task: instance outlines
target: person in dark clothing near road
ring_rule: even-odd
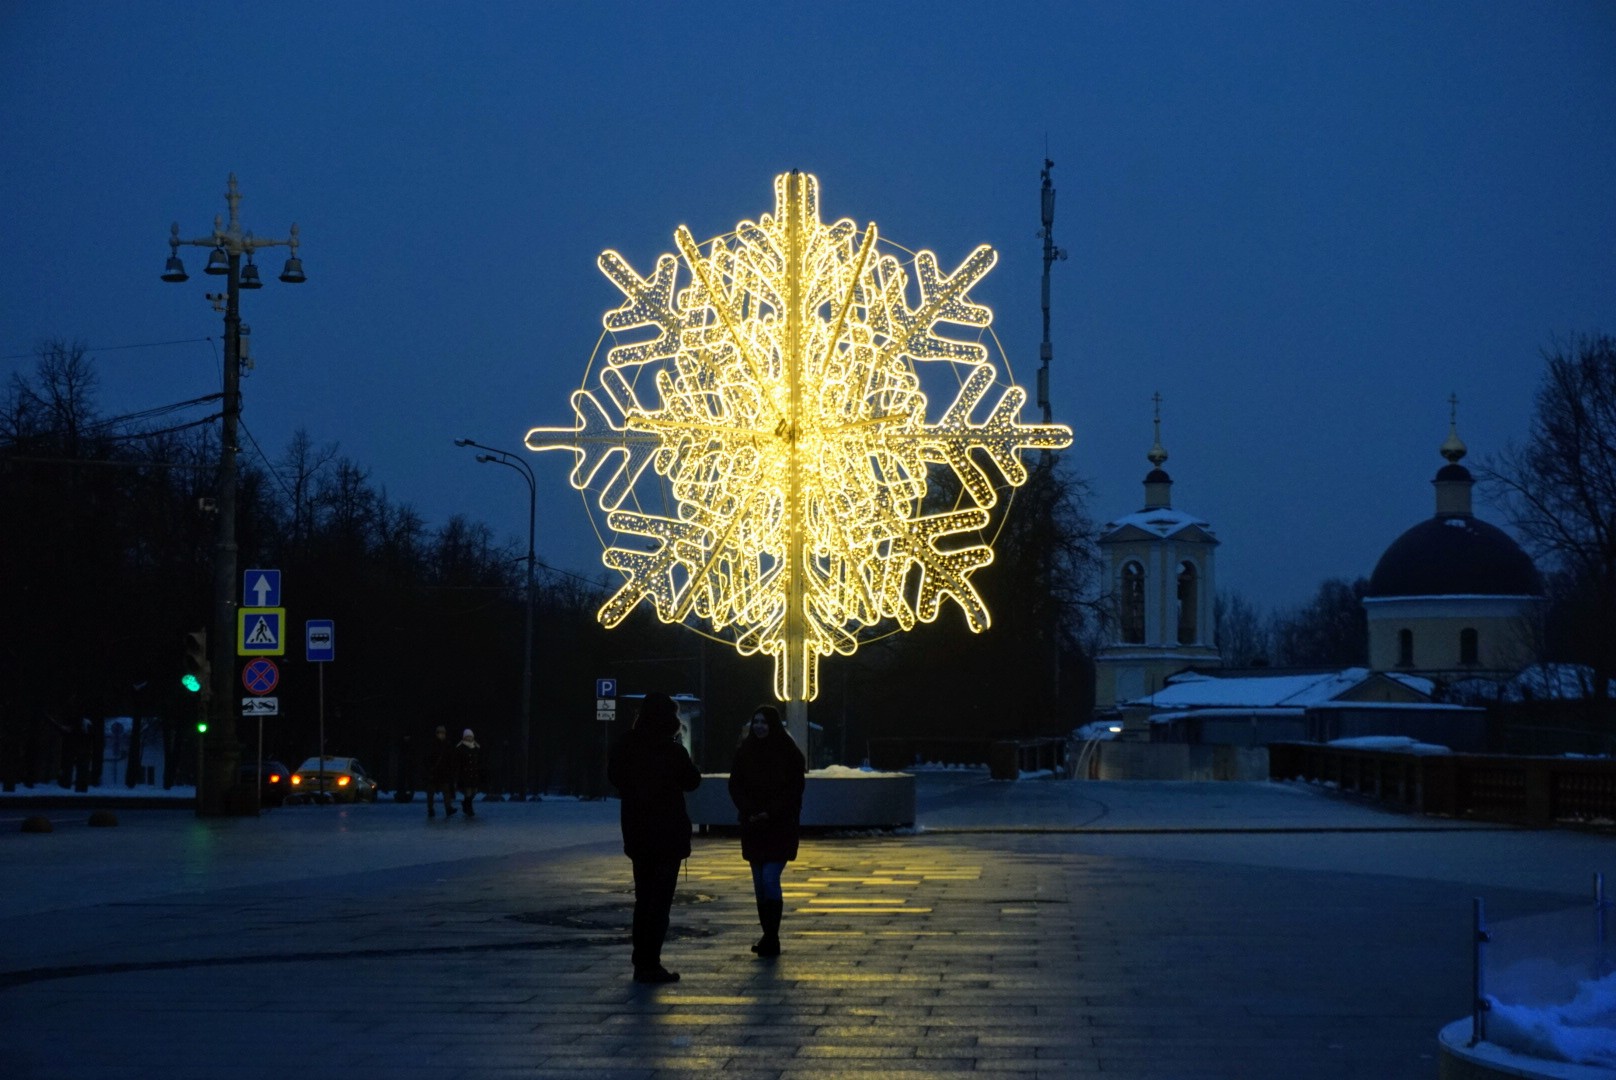
[[[462,740],[454,746],[454,768],[455,782],[463,796],[462,807],[468,819],[475,817],[474,801],[480,787],[481,769],[481,745],[476,741],[472,728],[463,730]]]
[[[632,933],[634,981],[642,983],[676,982],[680,976],[661,965],[661,950],[666,934],[680,862],[691,854],[691,824],[683,793],[697,789],[702,777],[680,740],[681,726],[674,702],[663,692],[647,693],[630,730],[610,749],[606,775],[621,797],[620,819],[625,854],[632,860],[635,895]]]
[[[435,728],[434,738],[429,744],[426,759],[426,809],[428,818],[435,818],[434,801],[435,796],[441,795],[446,819],[455,813],[455,768],[454,745],[447,740],[447,726],[440,725]]]
[[[807,762],[786,728],[776,707],[761,704],[755,711],[735,754],[729,778],[729,791],[738,813],[742,843],[742,856],[751,865],[757,908],[763,936],[751,949],[761,957],[777,957],[781,951],[779,932],[783,911],[783,896],[780,880],[785,864],[797,858],[801,811]]]

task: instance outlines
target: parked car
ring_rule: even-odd
[[[290,789],[291,770],[282,763],[273,759],[258,760],[242,760],[238,768],[238,783],[245,788],[256,782],[259,786],[261,805],[266,807],[279,806],[284,802]]]
[[[301,801],[376,802],[379,785],[366,771],[356,758],[327,755],[324,759],[312,757],[303,762],[291,775],[291,795]]]

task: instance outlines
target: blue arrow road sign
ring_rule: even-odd
[[[281,607],[281,571],[277,569],[249,569],[244,572],[243,606],[265,608]]]
[[[311,662],[327,662],[334,661],[334,619],[306,620],[306,661]]]

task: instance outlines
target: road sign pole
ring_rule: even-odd
[[[610,783],[607,771],[610,751],[611,723],[615,718],[617,691],[617,680],[613,678],[597,678],[596,683],[596,721],[602,722],[603,742],[603,751],[601,761],[601,796],[605,797],[609,793]]]
[[[324,666],[322,663],[318,669],[318,702],[319,724],[319,752],[322,783],[324,778],[325,738],[324,696],[323,679]]]
[[[264,723],[262,714],[260,714],[257,723],[258,746],[255,770],[256,776],[254,785],[255,793],[255,812],[261,816],[262,806],[262,790],[263,782],[262,778],[263,768],[263,737]]]

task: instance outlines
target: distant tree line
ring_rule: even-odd
[[[1367,617],[1362,602],[1369,586],[1366,578],[1351,579],[1327,578],[1307,603],[1266,613],[1238,592],[1219,592],[1215,606],[1216,635],[1224,667],[1343,668],[1368,664]]]
[[[139,717],[139,740],[163,740],[170,784],[194,782],[196,698],[180,689],[185,633],[208,625],[216,522],[211,500],[219,458],[213,396],[117,418],[99,412],[95,363],[82,345],[57,341],[41,345],[32,373],[14,375],[0,394],[0,611],[0,782],[50,783],[78,762],[100,762],[101,748],[80,736],[109,716]],[[435,526],[376,484],[365,466],[300,429],[271,461],[250,441],[239,461],[238,566],[281,568],[291,644],[281,664],[280,716],[264,719],[264,750],[292,766],[318,751],[322,673],[326,751],[360,757],[390,787],[419,787],[420,755],[434,725],[474,728],[488,749],[494,791],[518,784],[524,566],[520,551],[485,525],[458,514]],[[872,642],[853,657],[823,663],[821,697],[809,707],[820,761],[860,761],[871,738],[921,733],[978,738],[1069,731],[1092,699],[1092,672],[1083,643],[1094,623],[1096,566],[1083,488],[1058,461],[1033,470],[995,544],[996,561],[975,576],[995,621],[989,633],[972,636],[949,605],[936,624]],[[534,598],[533,786],[584,793],[600,790],[601,752],[614,726],[594,720],[593,678],[614,676],[625,693],[659,689],[703,697],[707,718],[696,735],[704,768],[725,769],[742,718],[769,695],[769,662],[739,657],[729,644],[660,623],[642,611],[611,633],[598,626],[594,613],[615,586],[598,568],[591,577],[546,566],[541,555]],[[307,618],[335,619],[337,659],[322,672],[302,659],[300,628]],[[256,721],[242,720],[238,732],[247,760],[256,753]]]

